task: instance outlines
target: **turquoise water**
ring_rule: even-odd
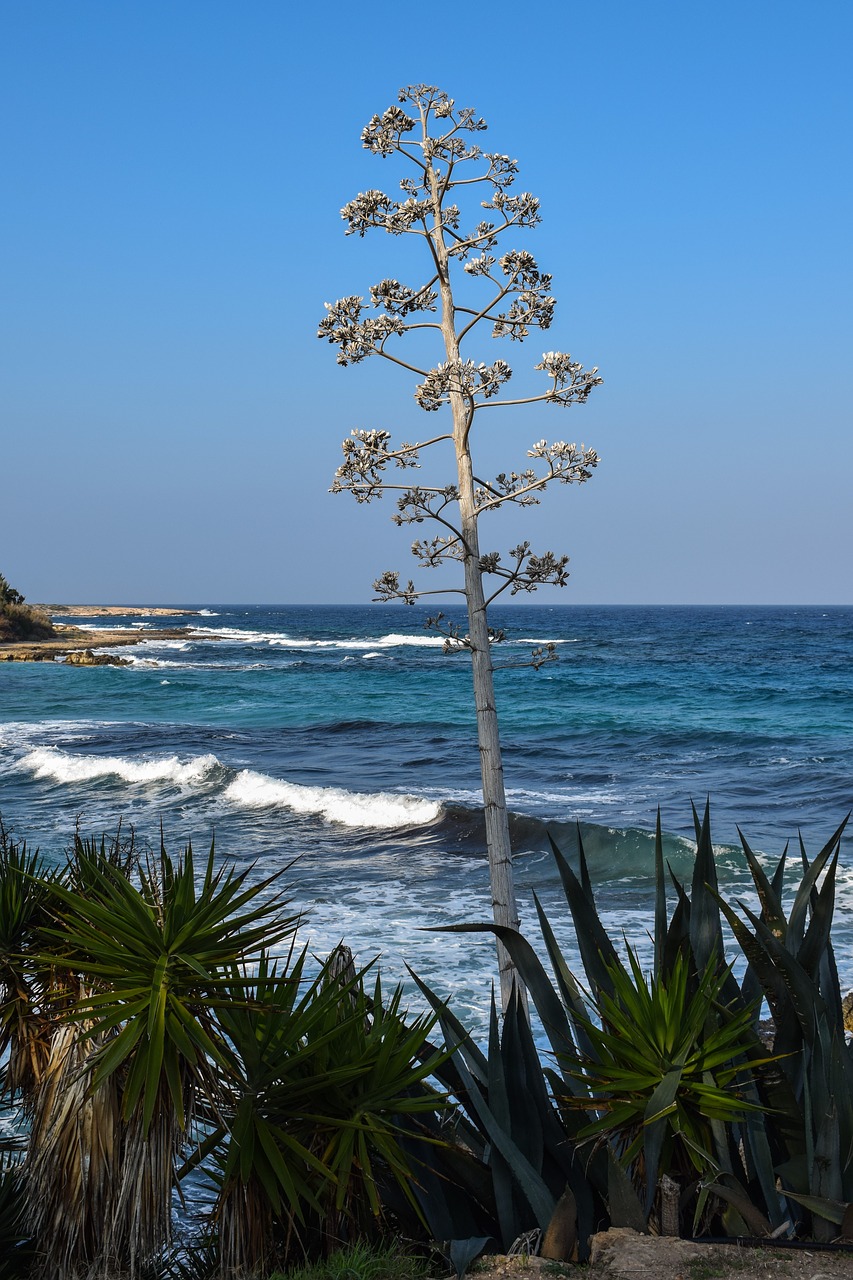
[[[306,912],[305,934],[319,953],[343,937],[364,959],[379,950],[392,977],[404,976],[406,960],[479,1018],[493,970],[489,943],[418,932],[422,926],[485,918],[488,893],[479,804],[478,754],[466,657],[443,655],[441,639],[424,629],[425,611],[391,606],[278,608],[209,606],[204,615],[173,620],[192,627],[186,639],[138,645],[128,668],[76,668],[53,664],[0,664],[0,811],[6,823],[59,859],[78,821],[87,833],[133,824],[143,842],[156,843],[162,820],[168,844],[216,842],[222,854],[266,871],[285,867],[294,902]],[[580,821],[605,919],[642,946],[649,919],[652,826],[659,805],[674,866],[685,865],[691,798],[701,805],[710,793],[721,880],[731,896],[749,892],[735,845],[739,823],[754,847],[775,858],[799,827],[814,853],[853,804],[853,609],[538,607],[507,608],[492,620],[507,631],[496,676],[522,915],[529,920],[531,887],[559,914],[560,895],[546,849],[548,828],[570,849]],[[853,979],[853,861],[847,851],[840,884],[839,965]],[[554,640],[560,659],[538,672],[521,666],[534,644]]]

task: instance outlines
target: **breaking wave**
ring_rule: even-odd
[[[313,787],[275,779],[267,775],[250,770],[243,770],[237,774],[223,794],[226,801],[247,808],[281,807],[300,814],[315,815],[344,826],[368,829],[390,829],[423,825],[435,821],[441,811],[441,805],[437,802],[410,795],[383,792],[373,793],[360,793],[333,787]]]
[[[111,779],[133,785],[158,785],[207,790],[218,783],[224,787],[221,797],[227,804],[246,809],[280,808],[351,828],[386,830],[417,827],[433,823],[443,810],[440,802],[412,795],[387,792],[354,792],[343,788],[306,786],[247,769],[236,773],[211,753],[182,760],[175,755],[145,759],[68,752],[54,747],[39,747],[25,752],[18,765],[38,779],[71,785]]]
[[[62,783],[74,783],[114,777],[129,783],[168,783],[183,786],[188,786],[209,781],[222,766],[214,754],[201,755],[182,762],[177,756],[146,760],[137,760],[125,757],[74,754],[50,747],[32,749],[21,759],[21,766],[31,772],[36,778],[49,779]]]

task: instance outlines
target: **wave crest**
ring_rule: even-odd
[[[225,789],[224,798],[231,803],[248,808],[282,807],[300,814],[315,815],[344,826],[367,829],[391,829],[423,825],[435,820],[442,810],[439,803],[411,795],[388,793],[358,793],[335,787],[312,787],[275,779],[251,770],[242,770]]]
[[[222,766],[214,754],[206,754],[182,762],[176,755],[152,760],[136,760],[119,756],[76,755],[51,747],[40,747],[32,750],[22,757],[20,766],[32,772],[35,777],[65,783],[85,782],[101,778],[116,777],[131,783],[165,782],[183,786],[204,782]]]

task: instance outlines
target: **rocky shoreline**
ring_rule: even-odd
[[[81,666],[129,666],[129,661],[116,654],[98,651],[138,645],[141,641],[185,639],[192,635],[192,626],[127,631],[123,630],[90,629],[55,622],[55,635],[50,638],[0,642],[0,662],[50,662],[63,661],[67,664]],[[57,605],[52,604],[34,606],[40,611],[55,619],[59,617],[125,617],[154,618],[183,617],[198,611],[158,607]]]

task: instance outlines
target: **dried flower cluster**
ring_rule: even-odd
[[[551,380],[543,393],[511,400],[501,398],[513,372],[506,360],[442,359],[430,368],[420,368],[397,356],[392,341],[414,330],[432,329],[440,341],[445,335],[442,316],[434,319],[443,292],[467,279],[485,296],[466,302],[453,292],[453,320],[459,347],[487,326],[491,336],[521,342],[533,331],[550,329],[556,305],[550,278],[527,250],[511,248],[499,256],[493,252],[505,234],[534,226],[540,221],[539,201],[529,193],[510,194],[518,173],[518,163],[505,154],[484,151],[464,135],[485,130],[485,122],[432,86],[416,85],[400,90],[399,101],[416,109],[412,116],[399,104],[372,118],[361,134],[364,147],[383,158],[402,157],[411,167],[399,182],[403,197],[400,201],[375,188],[361,193],[341,209],[347,233],[361,236],[376,228],[396,236],[413,233],[425,240],[434,273],[416,288],[389,277],[369,287],[369,301],[355,294],[328,304],[317,335],[338,347],[337,363],[348,366],[376,354],[404,366],[420,377],[413,391],[417,404],[429,413],[462,403],[469,433],[476,411],[505,404],[549,403],[565,406],[584,402],[602,379],[565,353],[549,351],[535,367]],[[413,542],[412,550],[422,568],[466,558],[466,539],[450,508],[460,499],[457,485],[407,487],[387,480],[386,468],[420,467],[422,449],[455,439],[449,432],[420,443],[392,447],[386,431],[356,429],[343,444],[344,460],[335,475],[332,492],[350,491],[358,502],[369,502],[390,488],[400,491],[394,521],[399,525],[437,518],[448,531],[430,540]],[[477,515],[508,502],[531,506],[550,482],[584,483],[598,463],[597,451],[575,443],[538,441],[527,456],[543,464],[478,482],[473,496]],[[502,592],[531,591],[543,584],[565,585],[567,558],[547,552],[540,556],[510,554],[510,567],[505,567],[496,552],[476,557],[480,572],[497,578],[490,600]],[[411,603],[430,592],[418,591],[411,582],[400,588],[397,575],[385,573],[376,583],[377,598]],[[450,193],[483,190],[479,206],[495,215],[494,221],[479,219],[462,231],[463,214]],[[458,261],[463,274],[451,280],[448,269]],[[439,237],[444,248],[445,270],[436,251]]]

